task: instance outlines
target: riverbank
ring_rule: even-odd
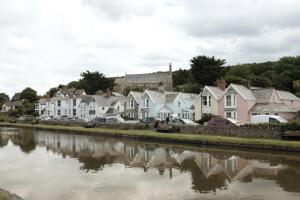
[[[233,147],[240,148],[257,149],[272,150],[283,151],[300,152],[300,141],[291,141],[268,139],[237,137],[224,136],[210,135],[199,134],[159,133],[149,130],[121,130],[101,128],[87,128],[76,126],[62,126],[34,124],[8,123],[0,123],[0,126],[5,127],[30,128],[41,130],[44,130],[60,132],[98,136],[105,136],[123,138],[134,139],[154,142],[173,143],[177,143],[189,145],[200,146],[210,145],[210,146]]]
[[[13,194],[7,191],[0,188],[0,200],[23,200],[23,199],[15,194]]]

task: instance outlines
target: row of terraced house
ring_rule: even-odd
[[[104,92],[99,91],[96,95],[88,95],[82,90],[77,90],[73,88],[66,88],[60,89],[54,97],[40,99],[38,108],[40,116],[46,116],[54,118],[58,118],[63,116],[70,117],[74,117],[88,121],[98,117],[107,117],[111,116],[124,117],[135,119],[142,119],[146,117],[152,117],[165,119],[169,116],[193,120],[200,120],[204,114],[212,114],[229,118],[234,118],[243,122],[249,122],[252,115],[268,114],[271,115],[278,115],[288,120],[291,120],[297,117],[300,110],[300,98],[287,91],[277,90],[274,88],[248,88],[242,85],[232,84],[226,87],[225,82],[221,80],[216,86],[205,86],[200,94],[166,91],[161,86],[156,90],[152,90],[146,89],[142,92],[131,91],[126,97],[119,93],[110,91]]]

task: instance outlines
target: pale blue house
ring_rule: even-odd
[[[165,92],[164,90],[154,91],[150,90],[146,90],[143,94],[140,99],[139,110],[139,119],[142,119],[146,117],[155,117],[165,119],[169,116],[176,116],[180,118],[190,119],[194,120],[194,112],[193,105],[197,97],[197,94],[184,93],[180,92]]]

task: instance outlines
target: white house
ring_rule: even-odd
[[[172,114],[172,115],[176,115],[181,118],[193,119],[194,115],[193,114],[194,110],[193,109],[193,104],[196,99],[196,94],[183,93],[179,92],[164,92],[163,90],[155,91],[150,90],[146,90],[143,94],[140,99],[139,110],[139,119],[147,117],[157,117],[163,119],[165,119]]]
[[[96,95],[88,95],[83,97],[80,103],[80,118],[89,121],[96,118],[97,117],[106,117],[113,116],[122,117],[124,112],[124,106],[126,99],[124,96],[116,96]]]

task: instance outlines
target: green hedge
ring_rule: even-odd
[[[279,129],[283,131],[288,131],[286,130],[295,131],[300,131],[300,122],[287,122],[289,123],[272,124],[265,123],[259,124],[247,124],[243,126],[248,127],[257,128],[272,129]]]

